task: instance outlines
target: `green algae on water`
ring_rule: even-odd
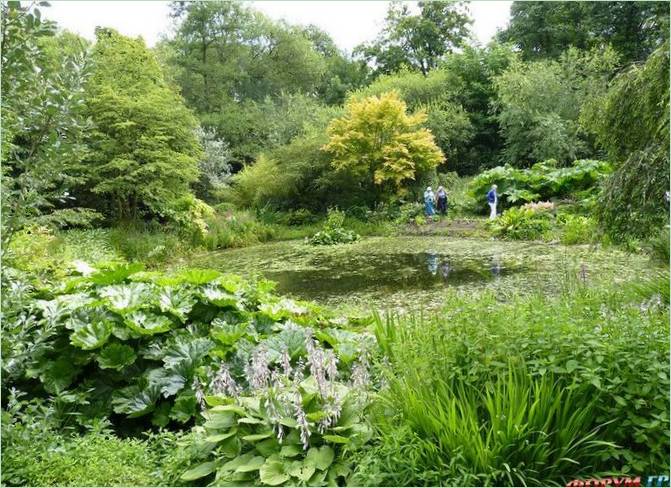
[[[277,292],[302,299],[313,300],[329,306],[366,309],[437,310],[443,303],[446,293],[476,294],[490,289],[503,299],[512,294],[557,293],[567,281],[589,286],[621,283],[643,276],[650,265],[647,257],[593,246],[564,246],[545,243],[440,237],[436,236],[366,238],[353,244],[317,247],[305,245],[303,241],[284,241],[245,248],[204,253],[190,259],[187,266],[208,267],[249,277],[260,276],[278,282]]]

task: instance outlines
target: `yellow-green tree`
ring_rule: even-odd
[[[379,202],[383,195],[402,195],[408,192],[408,186],[418,179],[420,174],[433,170],[444,158],[430,131],[422,127],[427,115],[422,111],[411,114],[406,113],[406,105],[400,98],[397,92],[393,91],[381,95],[347,102],[345,115],[331,122],[328,128],[329,142],[322,148],[333,156],[332,164],[336,170],[349,172],[357,178],[363,188],[368,188],[374,196],[374,202]]]

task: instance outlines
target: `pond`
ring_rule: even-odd
[[[620,251],[599,249],[589,246],[565,246],[542,243],[500,241],[496,240],[415,236],[367,238],[353,244],[311,247],[302,241],[285,241],[238,249],[205,253],[192,258],[184,265],[213,268],[250,277],[261,276],[277,282],[277,292],[301,299],[312,300],[332,306],[344,305],[364,309],[438,309],[447,292],[470,293],[492,290],[503,298],[513,293],[557,293],[567,281],[580,282],[592,286],[605,282],[622,282],[642,276],[650,265],[647,256],[627,254]]]

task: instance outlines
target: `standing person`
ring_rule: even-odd
[[[487,200],[490,207],[490,220],[496,219],[497,215],[497,206],[498,200],[497,189],[497,185],[493,184],[490,190],[487,194]]]
[[[428,218],[434,216],[434,208],[435,196],[433,191],[429,185],[424,193],[425,212]]]
[[[439,186],[436,194],[437,202],[437,207],[438,211],[441,215],[445,216],[447,212],[447,194],[443,186]]]

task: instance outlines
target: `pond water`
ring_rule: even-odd
[[[567,246],[522,242],[508,242],[495,240],[415,236],[368,238],[352,244],[333,246],[310,246],[301,241],[286,241],[238,249],[205,253],[193,257],[183,265],[213,268],[250,277],[261,276],[277,282],[277,291],[296,298],[310,300],[336,307],[342,304],[367,309],[438,309],[448,292],[473,293],[491,289],[503,298],[511,293],[556,292],[568,281],[579,282],[592,286],[605,282],[622,282],[642,276],[649,267],[648,257],[586,246]]]

